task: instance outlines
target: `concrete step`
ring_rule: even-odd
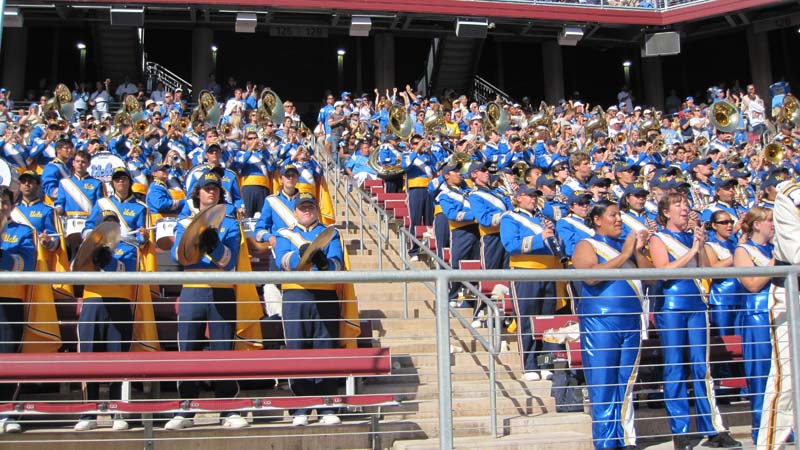
[[[417,400],[427,400],[439,398],[438,382],[430,383],[396,383],[376,384],[372,383],[360,385],[357,391],[360,394],[393,394],[402,395],[404,399]],[[532,396],[539,397],[549,397],[551,390],[551,383],[547,381],[528,382],[521,380],[503,380],[496,383],[495,392],[498,397],[517,398],[523,398]],[[487,380],[469,381],[453,382],[451,391],[454,398],[487,398],[492,394]]]
[[[591,450],[593,446],[590,438],[581,433],[560,431],[531,434],[523,434],[494,438],[489,436],[485,437],[459,437],[454,439],[453,445],[455,449],[479,448],[484,449],[513,450],[561,450],[567,448],[574,450]],[[436,450],[440,448],[438,439],[396,441],[393,446],[393,450]]]

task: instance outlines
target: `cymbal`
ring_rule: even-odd
[[[303,271],[310,270],[311,266],[311,258],[316,251],[325,248],[334,236],[335,230],[333,227],[328,227],[312,241],[300,260],[296,269],[296,271]]]
[[[90,233],[80,246],[72,263],[72,271],[96,271],[92,258],[93,253],[100,247],[105,246],[109,247],[112,253],[115,251],[121,237],[120,224],[116,222],[102,222]]]
[[[202,232],[209,228],[214,228],[219,229],[221,223],[225,216],[226,208],[224,204],[218,204],[204,210],[199,213],[193,218],[191,223],[187,226],[182,235],[177,252],[177,258],[179,263],[184,266],[194,264],[198,262],[202,256],[199,249],[199,239]]]

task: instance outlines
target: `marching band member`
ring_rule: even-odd
[[[101,181],[89,175],[88,170],[91,164],[91,156],[85,151],[77,151],[72,160],[73,175],[58,180],[57,196],[54,203],[55,212],[60,216],[89,215],[99,198],[104,197],[105,188]]]
[[[735,200],[734,186],[738,185],[735,178],[721,178],[715,182],[714,197],[716,201],[703,210],[701,215],[701,219],[704,223],[709,221],[712,213],[718,210],[724,210],[729,213],[736,223],[735,230],[738,232],[739,227],[738,223],[740,218],[745,214],[740,204],[739,206]]]
[[[594,231],[585,224],[586,215],[591,205],[592,194],[586,191],[578,190],[571,193],[567,202],[570,213],[556,222],[556,236],[561,242],[564,252],[567,256],[571,257],[575,247],[579,241],[585,238],[593,236]]]
[[[58,187],[60,178],[68,178],[71,174],[68,164],[74,153],[74,145],[68,140],[64,139],[56,142],[55,151],[55,158],[42,169],[42,190],[45,197],[45,201],[52,204],[58,196]]]
[[[270,193],[272,179],[271,174],[275,169],[273,161],[267,149],[262,147],[256,130],[251,129],[245,133],[245,146],[235,156],[236,168],[241,177],[241,191],[246,217],[252,217],[262,209],[265,200]]]
[[[561,268],[561,262],[554,256],[551,246],[547,244],[555,235],[552,225],[549,221],[542,222],[539,217],[534,216],[540,192],[526,185],[521,185],[515,193],[512,203],[516,209],[503,215],[500,224],[500,235],[504,248],[510,257],[509,266],[513,269],[550,269]],[[524,380],[533,381],[552,378],[552,372],[540,369],[537,358],[558,348],[557,344],[548,343],[533,339],[530,317],[540,315],[553,315],[556,310],[556,295],[555,282],[527,282],[511,281],[511,291],[517,315],[517,335],[522,362]]]
[[[431,153],[430,149],[420,135],[414,135],[410,140],[408,149],[402,153],[402,168],[406,171],[405,180],[406,178],[405,189],[407,194],[406,199],[410,217],[410,228],[413,232],[415,226],[431,226],[433,222],[433,202],[427,191],[428,184],[435,174],[436,159]],[[408,253],[412,262],[418,260],[419,247],[413,243]]]
[[[495,188],[490,185],[489,163],[480,164],[474,163],[470,165],[469,174],[475,188],[469,195],[469,200],[471,209],[479,226],[480,238],[480,253],[481,265],[483,270],[501,269],[507,266],[506,256],[500,236],[500,220],[503,214],[513,209],[509,195],[500,188]]]
[[[622,238],[626,238],[632,232],[635,234],[642,230],[648,230],[655,231],[656,227],[655,222],[645,209],[645,206],[649,193],[642,184],[632,183],[627,186],[619,200],[620,211],[620,215],[623,225]]]
[[[19,175],[20,191],[20,199],[15,210],[10,214],[15,222],[28,225],[36,231],[39,245],[50,251],[56,250],[60,243],[57,235],[60,228],[54,209],[41,201],[39,193],[41,177],[33,171],[26,171]]]
[[[692,380],[695,402],[697,432],[708,436],[708,441],[703,445],[714,447],[740,447],[740,443],[732,439],[724,427],[715,399],[709,366],[708,347],[708,323],[706,309],[699,280],[665,280],[663,284],[664,300],[655,317],[662,344],[664,364],[664,396],[675,450],[692,449],[688,436],[691,417],[687,392],[687,379]],[[707,255],[702,249],[705,243],[705,231],[701,228],[696,228],[693,233],[689,232],[689,207],[686,198],[679,194],[671,194],[659,200],[657,221],[662,228],[650,240],[650,251],[655,268],[703,267],[708,265]],[[684,355],[688,347],[688,365]],[[685,373],[685,366],[689,366],[690,374]]]
[[[581,152],[576,152],[569,157],[569,166],[571,170],[571,175],[566,181],[562,187],[562,193],[569,198],[574,191],[587,191],[589,187],[588,183],[592,176],[592,172],[591,159],[588,154]]]
[[[639,280],[598,281],[588,280],[582,283],[582,300],[578,308],[585,377],[588,385],[592,404],[592,433],[596,449],[637,448],[633,416],[633,383],[637,376],[641,338],[643,290]],[[639,229],[622,240],[622,222],[618,206],[607,200],[602,200],[593,206],[587,216],[587,222],[595,232],[594,236],[582,240],[577,244],[573,258],[573,264],[576,269],[590,269],[605,270],[623,268],[653,268],[646,254],[646,247],[650,233],[648,229]]]
[[[433,198],[434,210],[434,216],[433,223],[436,246],[436,254],[440,259],[444,259],[444,248],[450,248],[450,241],[449,222],[446,215],[442,212],[442,208],[438,199],[441,192],[446,189],[449,189],[442,174],[441,174],[431,180],[428,186],[428,194]]]
[[[35,231],[29,226],[16,222],[10,218],[11,212],[14,207],[13,199],[14,193],[8,188],[0,185],[0,220],[4,225],[2,229],[2,242],[0,242],[0,271],[36,271],[36,242]],[[5,284],[0,287],[0,353],[20,353],[23,339],[23,331],[27,322],[24,302],[26,295],[24,285],[12,284]],[[7,416],[0,416],[0,433],[17,433],[21,432],[21,426],[14,419]],[[18,389],[15,383],[0,383],[0,401],[7,402],[13,401]]]
[[[741,290],[741,285],[736,278],[711,280],[708,300],[709,318],[712,335],[725,336],[737,334],[739,311],[742,305]],[[733,267],[733,255],[736,248],[736,240],[734,232],[734,221],[730,213],[724,210],[716,210],[705,224],[708,232],[708,238],[705,244],[705,249],[710,267]]]
[[[193,351],[202,349],[207,326],[210,340],[208,344],[210,350],[233,350],[236,337],[237,304],[234,286],[230,285],[187,284],[182,287],[178,309],[178,333],[179,351]],[[207,228],[199,236],[200,261],[183,267],[185,271],[231,271],[237,266],[241,241],[240,227],[235,218],[225,215],[218,229]],[[193,208],[199,212],[219,204],[225,204],[221,178],[213,171],[208,171],[195,183],[190,196]],[[215,380],[214,385],[216,398],[234,398],[238,392],[238,382],[229,380]],[[192,427],[194,414],[179,413],[165,424],[165,430],[179,430]],[[171,253],[173,261],[178,262],[178,251],[184,232],[192,221],[187,216],[176,225],[175,240]],[[197,399],[200,395],[199,383],[194,381],[178,382],[178,388],[181,398]],[[247,428],[250,424],[236,411],[228,411],[223,421],[224,428]]]
[[[294,213],[298,192],[296,188],[299,178],[299,173],[295,165],[286,165],[281,168],[280,173],[281,191],[267,197],[262,208],[254,230],[255,239],[260,242],[268,242],[271,248],[275,248],[278,230],[285,228],[293,228],[297,220]],[[270,270],[278,270],[277,262],[272,257],[269,264]]]
[[[136,199],[132,190],[132,178],[125,168],[116,168],[112,174],[112,181],[113,193],[108,197],[100,198],[94,206],[85,224],[83,234],[84,240],[102,220],[104,211],[110,211],[116,214],[120,221],[122,233],[126,240],[133,242],[140,247],[144,246],[148,241],[148,229],[149,225],[147,212],[147,205]]]
[[[759,428],[761,423],[765,389],[770,369],[772,349],[770,341],[771,336],[769,308],[771,286],[771,277],[743,277],[739,279],[747,294],[744,300],[744,307],[740,314],[740,321],[742,336],[742,353],[744,361],[744,368],[752,414],[752,442],[757,444]],[[742,231],[749,240],[736,248],[734,255],[734,266],[739,267],[754,267],[773,266],[775,262],[771,241],[774,233],[772,210],[754,207],[742,219]]]
[[[385,167],[398,166],[402,164],[402,155],[397,147],[397,137],[391,134],[387,134],[384,139],[384,141],[378,150],[380,164]],[[385,190],[386,193],[396,193],[400,192],[402,180],[402,172],[396,176],[383,178]]]
[[[217,144],[211,144],[205,150],[205,166],[197,166],[204,168],[201,170],[195,170],[188,175],[192,177],[187,182],[187,191],[191,192],[195,183],[210,171],[215,171],[220,178],[224,192],[224,196],[226,203],[233,206],[240,214],[244,214],[245,210],[239,191],[237,179],[237,174],[231,170],[223,167],[221,160],[222,148]]]
[[[442,175],[448,188],[442,190],[437,197],[443,213],[449,221],[451,250],[450,266],[458,271],[461,259],[470,260],[479,259],[479,230],[468,197],[468,192],[461,187],[463,179],[460,171],[461,167],[459,164],[449,164],[442,169]],[[450,283],[449,298],[451,303],[457,302],[460,287],[462,283]]]
[[[773,278],[770,283],[769,308],[772,343],[771,364],[764,393],[763,408],[757,443],[759,449],[773,450],[782,449],[792,436],[793,420],[795,412],[792,398],[791,381],[792,374],[788,322],[786,308],[786,290],[784,284],[785,278]],[[800,184],[792,181],[787,181],[778,185],[778,190],[773,211],[775,240],[774,253],[775,265],[800,264]]]
[[[338,300],[346,300],[338,298],[336,285],[305,285],[284,283],[282,287],[283,291],[283,303],[282,314],[287,348],[292,349],[317,348],[335,348],[340,334],[340,306]],[[319,211],[317,199],[312,194],[304,192],[298,195],[294,205],[295,224],[280,230],[276,234],[275,258],[281,269],[286,271],[298,270],[298,264],[311,244],[311,242],[328,228],[319,222]],[[328,244],[311,255],[312,270],[321,271],[337,271],[343,269],[344,256],[338,231],[335,231]],[[290,382],[293,393],[299,396],[317,396],[331,395],[337,392],[336,380],[328,379],[295,379]],[[320,423],[324,425],[335,425],[341,422],[336,413],[336,408],[323,408],[317,411],[321,417]],[[309,409],[297,409],[292,412],[294,426],[303,426],[308,424]]]
[[[535,183],[536,189],[542,191],[545,201],[541,211],[544,216],[553,223],[559,222],[557,221],[568,214],[568,207],[564,200],[563,194],[561,194],[561,183],[555,176],[549,175],[539,175]]]
[[[184,207],[186,202],[182,195],[175,195],[168,185],[169,172],[171,165],[169,162],[163,162],[152,169],[153,180],[149,186],[146,198],[146,202],[147,208],[151,216],[151,223],[155,223],[160,219],[166,216],[176,217]]]
[[[710,204],[714,196],[714,181],[711,177],[713,171],[711,167],[712,162],[711,158],[704,158],[700,159],[694,159],[688,166],[687,170],[691,175],[691,179],[692,189],[701,197],[700,199],[704,205]],[[692,205],[693,208],[701,208],[703,205]]]
[[[757,206],[769,209],[773,209],[776,197],[778,192],[777,187],[781,182],[786,181],[776,176],[768,176],[763,182],[760,187],[762,190],[762,194],[758,200],[759,202]]]
[[[372,150],[367,140],[363,140],[358,143],[358,151],[349,158],[346,163],[344,169],[355,185],[362,186],[366,180],[374,180],[378,179],[377,174],[373,168],[368,165],[369,157]],[[426,184],[426,196],[428,186]]]

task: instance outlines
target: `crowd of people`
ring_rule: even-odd
[[[96,244],[79,270],[155,271],[155,244],[187,271],[249,270],[249,252],[264,252],[271,270],[345,270],[346,260],[339,237],[324,233],[335,221],[327,186],[336,166],[356,183],[382,178],[386,192],[406,192],[411,226],[431,226],[440,256],[449,247],[449,264],[457,269],[461,260],[480,259],[483,269],[743,267],[793,264],[792,234],[785,234],[784,248],[772,244],[780,200],[797,196],[798,102],[785,90],[767,107],[751,85],[741,95],[714,87],[707,104],[687,96],[673,115],[634,105],[631,94],[605,109],[572,97],[556,105],[470,100],[466,95],[437,98],[406,88],[355,96],[348,91],[327,95],[313,127],[303,125],[292,102],[251,84],[222,98],[217,84],[200,94],[198,106],[190,109],[177,90],[144,95],[126,79],[132,90],[117,92],[123,106],[114,114],[101,108],[100,96],[81,103],[81,90],[58,85],[51,97],[14,116],[0,97],[0,114],[4,116],[2,216],[6,221],[0,264],[6,270],[69,270],[87,242]],[[788,398],[774,378],[788,367],[773,351],[788,352],[784,323],[775,322],[780,282],[760,277],[721,280],[667,280],[646,285],[635,280],[562,284],[551,282],[510,282],[524,379],[534,381],[553,376],[542,357],[555,349],[533,336],[530,317],[571,309],[579,315],[585,376],[591,397],[595,448],[636,448],[631,402],[642,337],[642,315],[653,311],[664,352],[664,393],[675,449],[691,448],[688,388],[694,392],[697,429],[712,447],[739,447],[724,428],[716,403],[708,359],[708,333],[743,335],[754,441],[776,447],[789,437],[791,419],[772,405]],[[157,334],[139,320],[149,314],[145,288],[86,286],[79,335],[81,352],[159,349]],[[235,305],[252,293],[240,286],[184,285],[178,315],[179,351],[199,350],[207,321],[211,349],[228,349],[258,339],[249,334],[263,313],[259,306],[245,314]],[[336,321],[344,311],[329,300],[344,300],[337,286],[282,285],[284,326],[287,348],[329,348],[353,331]],[[4,286],[0,332],[5,352],[20,351],[26,290]],[[452,305],[475,309],[474,326],[481,326],[481,304],[464,295],[460,283],[452,283],[449,295]],[[291,385],[297,395],[322,395],[336,388],[320,381],[298,380]],[[172,431],[194,425],[191,416],[179,415],[165,424]],[[223,425],[232,429],[248,426],[240,414],[225,415]],[[180,383],[180,396],[193,399],[199,392],[196,383]],[[216,383],[216,396],[231,397],[237,392],[232,383]],[[96,416],[82,416],[75,429],[87,430],[97,426]],[[331,242],[305,256],[310,244],[324,234]],[[20,431],[19,421],[2,418],[2,432]],[[323,424],[340,423],[335,410],[321,411]],[[294,425],[308,424],[308,410],[294,411]],[[111,80],[97,86],[108,104]],[[70,287],[56,286],[58,295],[77,295]],[[124,418],[115,417],[113,429],[127,429]],[[97,399],[99,390],[90,384],[86,398]],[[122,239],[103,241],[111,228]],[[420,249],[412,245],[410,259],[420,260]],[[14,395],[2,384],[4,401]]]

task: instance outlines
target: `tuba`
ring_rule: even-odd
[[[492,102],[487,105],[484,119],[483,117],[483,130],[487,136],[490,131],[494,130],[500,135],[504,134],[509,125],[508,115],[499,102]]]
[[[257,117],[258,124],[271,120],[276,128],[283,123],[285,115],[283,107],[283,103],[279,96],[275,92],[268,88],[265,88],[262,92],[258,102]]]
[[[471,156],[467,153],[463,152],[456,152],[452,154],[450,161],[451,164],[459,164],[460,168],[459,172],[463,175],[467,174],[471,165],[473,161]]]
[[[784,98],[778,120],[780,122],[788,121],[796,125],[800,125],[800,102],[796,97],[791,94],[787,94]]]
[[[605,113],[601,107],[598,105],[593,108],[592,112],[594,115],[584,126],[584,135],[586,139],[584,147],[584,151],[589,151],[594,143],[591,136],[596,131],[605,131],[607,128],[607,123],[605,117]]]
[[[408,139],[414,133],[414,121],[407,113],[406,109],[402,106],[398,105],[393,105],[390,109],[388,114],[389,116],[389,120],[386,128],[387,132],[396,136],[402,140]]]
[[[435,111],[432,111],[426,115],[423,123],[423,127],[426,135],[433,135],[439,130],[440,130],[446,126],[444,118],[441,112],[439,110]]]
[[[384,179],[393,179],[404,172],[400,163],[398,164],[390,166],[385,166],[379,162],[380,148],[374,148],[371,152],[367,162],[367,166],[374,170],[379,178]]]
[[[549,128],[552,122],[552,115],[550,111],[550,108],[543,100],[540,104],[539,112],[528,120],[528,125],[529,127],[533,126],[536,127],[543,126]]]
[[[784,147],[781,143],[773,142],[764,147],[761,154],[764,160],[776,166],[778,166],[783,161],[785,152]]]
[[[730,133],[735,132],[738,127],[740,120],[740,113],[736,106],[724,99],[713,104],[709,116],[709,120],[714,128],[721,132]]]
[[[218,123],[220,118],[220,110],[215,98],[212,93],[206,90],[202,90],[198,98],[198,105],[191,114],[190,123],[193,123],[197,121],[206,122],[215,127]]]
[[[65,84],[61,83],[55,87],[53,100],[55,100],[55,105],[62,118],[68,121],[72,120],[74,113],[74,105],[71,91]]]

